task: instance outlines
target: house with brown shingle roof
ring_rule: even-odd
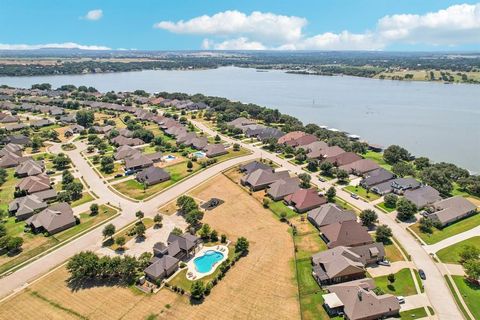
[[[328,162],[334,165],[335,166],[341,166],[349,164],[362,159],[361,156],[357,155],[356,153],[350,152],[344,152],[339,154],[331,156],[328,156],[323,159],[323,161]]]
[[[318,140],[317,137],[311,134],[306,134],[296,139],[294,139],[287,141],[284,143],[285,145],[293,147],[297,149],[302,148],[305,146],[310,144]]]
[[[135,153],[129,157],[125,158],[125,168],[126,170],[137,171],[141,169],[146,168],[153,165],[153,161],[149,158],[141,153]]]
[[[310,159],[321,159],[325,158],[334,157],[345,152],[341,147],[337,146],[331,146],[321,149],[312,151],[307,154],[307,158]]]
[[[208,158],[211,158],[223,155],[228,153],[228,152],[223,144],[208,144],[204,149],[205,153]]]
[[[269,185],[267,190],[267,194],[275,201],[282,200],[287,196],[294,193],[300,189],[300,180],[296,177],[291,177],[293,178],[281,179],[276,181]]]
[[[241,184],[248,187],[253,191],[261,190],[266,188],[273,183],[278,180],[287,179],[291,177],[287,171],[283,171],[275,172],[271,169],[258,169],[246,175],[241,178]]]
[[[49,177],[47,175],[43,174],[33,176],[29,176],[23,179],[19,182],[17,183],[16,188],[17,189],[21,191],[25,191],[27,194],[31,194],[47,190],[51,188],[50,181]]]
[[[351,247],[360,246],[373,243],[373,241],[366,228],[357,222],[352,220],[347,221],[339,222],[320,227],[320,231],[324,240],[329,248],[333,248],[339,246],[347,246]]]
[[[344,210],[333,203],[328,203],[307,212],[307,219],[317,228],[323,227],[323,226],[339,222],[342,222],[351,220],[356,221],[357,217],[355,213],[351,211]]]
[[[51,235],[67,229],[72,227],[76,225],[76,220],[73,214],[73,210],[68,203],[63,202],[53,204],[47,208],[40,212],[27,219],[26,223],[36,232],[42,232],[46,231]]]
[[[293,206],[298,213],[302,213],[311,210],[320,206],[328,202],[325,197],[319,195],[316,189],[300,189],[295,192],[291,194],[286,196],[284,199],[287,205]]]
[[[298,139],[299,138],[306,135],[306,133],[302,131],[292,131],[279,138],[277,141],[278,144],[284,144],[289,141]]]
[[[379,165],[374,161],[370,159],[362,159],[355,161],[348,164],[341,165],[339,168],[346,171],[350,174],[354,174],[358,176],[362,176],[367,173],[374,170],[379,168]]]
[[[137,149],[133,148],[129,146],[120,146],[117,150],[114,156],[115,160],[122,160],[129,157],[133,156],[135,154],[141,153],[141,151]]]
[[[16,169],[15,170],[15,175],[18,177],[23,177],[36,175],[41,174],[44,170],[45,167],[43,161],[37,161],[30,159],[26,161],[25,161],[18,165]]]

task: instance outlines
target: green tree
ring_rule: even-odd
[[[431,234],[433,231],[433,223],[431,219],[430,218],[422,217],[419,221],[419,228],[421,232]]]
[[[139,210],[135,213],[136,218],[140,220],[144,218],[144,214],[143,211]]]
[[[6,181],[8,176],[7,172],[4,168],[0,168],[0,185],[3,185]]]
[[[116,227],[111,223],[105,226],[102,232],[104,238],[110,238],[114,235],[116,231]]]
[[[312,172],[314,172],[318,170],[318,164],[316,160],[309,160],[307,165],[307,169]]]
[[[464,246],[463,246],[462,250],[459,254],[460,260],[460,262],[464,262],[469,260],[473,260],[480,259],[480,248],[477,247],[473,245],[466,245]]]
[[[144,238],[145,236],[146,228],[144,223],[142,222],[137,222],[135,226],[135,234],[136,234],[138,238]]]
[[[409,161],[411,156],[407,150],[397,145],[392,145],[388,147],[388,148],[384,150],[383,157],[386,162],[392,165],[398,162],[403,161]]]
[[[415,168],[420,171],[421,171],[426,168],[430,166],[431,165],[430,160],[426,157],[419,157],[414,160],[414,162]]]
[[[193,299],[199,300],[203,298],[204,297],[205,289],[204,283],[201,281],[199,280],[192,283],[190,292]]]
[[[23,238],[19,237],[10,237],[7,244],[7,250],[10,252],[16,252],[20,250],[22,246],[24,241]]]
[[[124,236],[118,236],[115,240],[116,245],[121,249],[123,249],[124,244],[125,246],[126,240]]]
[[[217,242],[219,240],[218,237],[218,232],[216,230],[212,230],[210,234],[210,241],[215,242]]]
[[[91,111],[83,110],[79,110],[76,114],[76,120],[77,124],[78,124],[85,127],[86,128],[90,127],[93,124],[94,120],[94,113]]]
[[[349,176],[348,172],[344,170],[340,169],[339,169],[336,171],[336,175],[339,182],[343,183],[348,180]]]
[[[397,202],[397,218],[402,221],[408,221],[414,218],[414,215],[416,211],[416,207],[412,202],[405,198],[400,198]]]
[[[306,173],[302,173],[298,175],[298,178],[301,180],[300,187],[303,188],[307,189],[311,187],[311,182],[310,184],[311,178],[312,177],[308,174]]]
[[[74,181],[74,177],[73,176],[69,170],[64,170],[62,173],[62,189],[64,189],[65,190],[67,185],[68,185]]]
[[[400,177],[410,176],[414,176],[415,174],[415,170],[411,164],[406,162],[398,162],[394,164],[393,163],[392,169],[393,173]]]
[[[83,188],[83,184],[80,182],[78,182],[74,181],[66,186],[66,190],[70,195],[71,202],[79,199],[82,197]]]
[[[175,235],[182,235],[183,233],[183,232],[180,228],[176,227],[175,226],[171,233]]]
[[[376,221],[377,221],[378,217],[377,213],[374,210],[368,209],[364,210],[360,213],[360,220],[361,220],[363,225],[370,228],[371,227],[373,226]]]
[[[392,193],[391,193],[384,195],[384,203],[387,208],[395,208],[398,200],[398,196]]]
[[[157,213],[154,217],[154,221],[155,225],[157,228],[161,226],[163,218],[163,216]]]
[[[377,227],[375,237],[376,235],[376,241],[378,242],[382,242],[383,244],[387,244],[391,243],[390,237],[391,239],[392,235],[392,230],[386,225],[381,225]]]
[[[214,142],[218,142],[217,143],[221,141],[221,137],[217,134],[214,139],[216,141]]]
[[[108,174],[112,173],[114,170],[114,161],[113,157],[109,156],[102,156],[100,162],[101,167],[100,168],[101,171]]]
[[[333,175],[332,174],[333,164],[329,162],[322,162],[320,165],[320,169],[322,173],[322,175],[329,177]]]
[[[190,159],[187,163],[187,168],[189,172],[191,172],[193,167],[193,163]]]
[[[206,240],[210,238],[211,229],[209,225],[207,224],[203,224],[203,225],[199,231],[199,236],[204,240]]]
[[[97,215],[99,211],[99,207],[98,204],[94,203],[90,205],[90,215],[92,216]]]
[[[221,243],[226,243],[227,239],[227,236],[224,234],[222,234],[221,237]]]
[[[70,158],[63,153],[59,153],[58,155],[53,158],[52,162],[54,166],[57,170],[63,170],[67,168],[71,161]]]
[[[248,252],[249,245],[249,241],[244,237],[239,237],[235,245],[235,252],[242,254],[244,254]]]
[[[446,172],[437,168],[438,167],[428,167],[423,170],[420,176],[423,182],[428,185],[434,188],[444,195],[449,195],[453,189],[452,179],[448,176]]]
[[[395,274],[391,273],[387,276],[387,280],[392,284],[394,283],[396,279]]]
[[[333,203],[335,202],[336,192],[335,188],[332,186],[327,190],[325,195],[326,195],[328,202]]]
[[[463,265],[463,266],[465,270],[466,277],[476,282],[480,277],[480,260],[472,260],[474,259],[466,261]]]

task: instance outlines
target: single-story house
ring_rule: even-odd
[[[369,189],[376,185],[390,180],[395,178],[395,175],[389,171],[383,168],[378,168],[378,169],[368,172],[360,182],[360,184],[363,188]]]
[[[421,183],[417,180],[413,178],[397,178],[392,181],[392,188],[394,193],[402,195],[407,190],[416,189],[420,187]]]
[[[339,167],[339,168],[346,171],[350,174],[354,174],[358,176],[362,176],[369,172],[377,169],[380,168],[378,164],[374,161],[370,159],[361,159],[348,164],[346,164]]]
[[[318,140],[318,138],[314,135],[310,134],[306,134],[296,139],[292,139],[284,143],[285,145],[293,147],[298,149],[299,148],[304,148],[302,147],[310,144]]]
[[[274,182],[268,186],[267,193],[272,199],[276,201],[284,199],[287,196],[294,193],[300,189],[300,180],[296,177],[291,177],[293,178],[281,179]]]
[[[248,187],[253,191],[257,191],[260,190],[265,189],[271,184],[278,180],[286,179],[290,178],[288,171],[283,171],[275,172],[271,169],[258,169],[246,175],[241,178],[241,184]]]
[[[477,213],[477,206],[465,198],[461,196],[456,196],[441,200],[432,204],[431,208],[435,211],[427,216],[432,219],[437,220],[443,227],[453,223],[466,217],[473,215]]]
[[[353,212],[344,210],[340,208],[335,204],[331,203],[328,203],[307,212],[307,219],[317,228],[323,227],[323,226],[339,222],[342,222],[351,220],[356,221],[358,216]]]
[[[331,163],[335,166],[341,166],[349,164],[362,159],[361,156],[357,155],[356,153],[350,152],[345,152],[332,156],[326,156],[323,160],[323,161]]]
[[[311,210],[320,206],[328,202],[325,197],[319,195],[316,189],[300,189],[295,192],[285,197],[284,200],[288,205],[293,206],[298,213],[302,213]]]
[[[121,146],[119,147],[118,147],[114,156],[115,160],[122,160],[126,158],[130,157],[136,154],[140,154],[141,152],[140,150],[133,148],[129,146]]]
[[[136,153],[132,155],[131,156],[124,159],[125,163],[125,170],[137,171],[151,166],[153,165],[153,161],[142,153]]]
[[[34,213],[47,208],[48,204],[42,199],[33,194],[34,195],[29,195],[15,199],[9,203],[9,214],[15,214],[17,220],[24,220],[30,218]]]
[[[228,153],[228,152],[223,144],[208,144],[204,149],[205,152],[207,157],[210,158],[211,158],[223,155]]]
[[[326,142],[317,140],[309,144],[301,146],[301,148],[305,150],[308,153],[315,151],[320,151],[323,149],[328,148],[328,144]]]
[[[69,126],[64,133],[65,138],[66,137],[70,137],[74,135],[72,134],[78,134],[85,130],[85,129],[83,126],[76,124]]]
[[[343,246],[339,246],[316,254],[311,257],[312,260],[313,270],[312,274],[315,279],[321,286],[355,280],[365,278],[366,271],[363,264],[356,260],[356,255]]]
[[[241,165],[239,169],[241,173],[249,174],[254,171],[258,169],[269,170],[273,171],[273,169],[268,165],[264,163],[257,161],[253,161],[249,163],[244,165]]]
[[[180,260],[176,258],[169,255],[165,255],[161,257],[153,257],[151,261],[152,262],[148,267],[144,269],[145,276],[149,281],[154,282],[162,280],[167,278],[174,274],[178,269]]]
[[[16,188],[17,190],[24,191],[28,194],[31,194],[47,190],[52,188],[51,187],[50,180],[48,176],[44,174],[38,174],[40,175],[30,176],[26,177],[17,183]]]
[[[138,138],[129,138],[119,135],[112,139],[111,138],[111,142],[116,145],[119,146],[137,146],[145,144],[146,143],[142,140]]]
[[[47,119],[39,119],[41,120],[37,120],[31,121],[30,126],[36,128],[44,127],[53,124],[53,122],[51,120]]]
[[[32,176],[40,174],[44,171],[44,165],[43,161],[40,161],[28,160],[19,164],[15,170],[15,174],[17,177],[21,177]]]
[[[0,156],[0,168],[8,168],[15,167],[24,162],[31,159],[30,157],[24,157],[15,153],[8,151],[1,150],[3,151],[1,155]]]
[[[54,234],[72,227],[76,225],[76,220],[73,214],[73,211],[69,204],[64,202],[53,204],[37,214],[36,214],[29,218],[26,222],[35,232],[42,232],[46,231],[50,234]]]
[[[299,138],[306,135],[306,133],[302,131],[293,131],[286,134],[279,138],[278,137],[277,143],[280,144],[284,144],[289,141],[298,139]]]
[[[374,280],[369,278],[356,280],[326,287],[329,294],[323,294],[324,306],[328,313],[332,316],[343,314],[344,318],[348,320],[367,320],[388,318],[398,316],[400,309],[400,305],[398,299],[394,296],[390,294],[377,295],[373,290],[376,286]]]
[[[338,146],[330,146],[325,148],[314,150],[308,153],[307,156],[308,159],[320,159],[334,157],[343,153],[345,153],[345,150]]]
[[[229,122],[227,122],[227,126],[230,126],[241,129],[245,126],[255,124],[255,121],[248,119],[244,117],[240,117],[236,119]]]
[[[329,248],[333,248],[339,246],[345,246],[352,247],[365,245],[373,243],[372,239],[366,228],[357,222],[353,220],[338,222],[321,227],[320,226],[320,231],[324,240]]]
[[[430,186],[423,186],[419,188],[411,190],[406,190],[404,193],[404,197],[413,203],[416,207],[420,209],[428,205],[432,204],[441,200],[442,198],[437,190]]]
[[[139,172],[136,176],[137,181],[138,181],[145,184],[149,186],[152,185],[166,181],[170,179],[170,174],[166,171],[164,169],[153,166],[149,166],[151,167],[146,168]]]
[[[31,140],[27,136],[20,134],[16,135],[11,135],[4,138],[3,142],[7,144],[10,143],[21,145],[26,146],[24,145],[29,145],[31,144]]]

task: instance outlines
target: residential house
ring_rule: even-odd
[[[300,148],[302,148],[308,153],[315,151],[318,152],[322,150],[323,149],[328,148],[328,144],[326,142],[318,140],[306,145],[304,145]]]
[[[17,135],[11,135],[4,138],[3,142],[6,144],[11,143],[25,146],[26,145],[30,145],[31,143],[31,142],[30,138],[26,137],[25,135],[19,134]]]
[[[30,122],[30,126],[34,128],[39,128],[51,125],[54,123],[51,120],[47,119],[41,119],[39,120],[35,120]]]
[[[6,125],[4,128],[5,130],[10,132],[11,131],[16,131],[21,130],[28,127],[28,125],[24,123],[11,123],[13,124]]]
[[[379,168],[380,168],[378,164],[374,161],[370,159],[361,159],[344,165],[341,165],[339,168],[346,171],[350,174],[354,174],[358,176],[362,176],[369,172],[370,172]]]
[[[267,193],[274,201],[282,200],[287,196],[292,194],[300,190],[300,181],[296,176],[291,178],[281,179],[274,182],[268,186]]]
[[[347,165],[354,162],[362,159],[360,156],[355,153],[351,152],[345,152],[332,156],[326,156],[323,160],[323,161],[331,163],[335,166],[340,166]]]
[[[273,169],[268,165],[262,162],[257,161],[253,161],[249,163],[244,165],[241,165],[239,169],[241,173],[249,174],[254,171],[260,169],[267,170],[271,170],[273,173]]]
[[[169,255],[165,255],[160,257],[153,257],[150,265],[146,268],[144,270],[145,275],[148,280],[155,283],[164,279],[166,279],[175,273],[178,269],[180,260],[176,258]]]
[[[187,141],[186,141],[185,145],[190,146],[197,150],[201,150],[205,148],[208,144],[208,139],[205,137],[194,137],[194,138]]]
[[[369,189],[376,185],[390,180],[395,178],[395,175],[389,171],[383,168],[381,168],[368,172],[360,182],[361,186],[367,189]]]
[[[18,165],[15,171],[15,175],[22,178],[28,176],[32,176],[37,175],[43,173],[45,167],[43,161],[35,161],[30,159],[23,162]]]
[[[258,191],[266,188],[271,184],[278,180],[286,179],[290,178],[288,171],[273,172],[272,169],[258,169],[248,174],[247,174],[241,178],[241,184],[248,187],[253,191]]]
[[[280,144],[284,144],[289,141],[298,139],[299,138],[306,135],[306,133],[302,131],[294,131],[286,134],[279,138],[278,137],[277,143]]]
[[[142,153],[136,153],[131,156],[124,159],[125,163],[125,170],[130,171],[136,171],[149,167],[153,165],[153,161]]]
[[[119,135],[112,139],[111,138],[111,142],[115,145],[118,146],[137,146],[145,144],[146,143],[142,140],[138,138],[129,138]]]
[[[29,176],[23,179],[17,183],[16,188],[18,190],[26,192],[26,194],[31,194],[47,190],[52,188],[51,187],[50,180],[48,176],[42,173],[42,174],[37,175],[33,176]]]
[[[15,199],[9,203],[9,214],[15,214],[17,220],[24,220],[29,218],[35,213],[46,208],[47,208],[48,204],[42,199],[35,194],[29,195]]]
[[[306,134],[302,136],[297,138],[298,139],[293,139],[289,140],[284,143],[285,145],[293,147],[298,149],[299,148],[304,148],[302,147],[310,144],[318,140],[318,138],[314,135],[310,134]]]
[[[329,286],[327,288],[329,293],[322,296],[324,301],[324,307],[331,316],[343,315],[346,320],[367,320],[389,318],[398,316],[400,309],[400,305],[398,300],[395,296],[388,294],[377,295],[373,290],[376,288],[374,279],[367,278]]]
[[[228,152],[223,144],[208,144],[204,149],[205,153],[208,158],[211,158],[223,155],[228,153]]]
[[[437,190],[430,186],[422,186],[422,187],[415,189],[406,190],[404,193],[404,197],[408,200],[412,202],[416,207],[420,209],[424,207],[432,204],[441,200],[442,198]]]
[[[73,211],[69,204],[64,202],[53,204],[47,208],[40,212],[27,219],[26,223],[31,227],[34,232],[42,232],[46,231],[51,235],[67,229],[72,227],[76,225],[76,220],[73,214]]]
[[[65,130],[64,135],[66,137],[70,137],[74,135],[72,134],[78,134],[85,130],[85,128],[84,127],[80,125],[75,124],[70,126]]]
[[[335,204],[331,203],[328,203],[307,212],[307,219],[317,228],[319,228],[330,224],[347,221],[356,221],[357,217],[355,213],[351,211],[347,211],[342,209]]]
[[[149,166],[151,167],[146,168],[139,172],[136,176],[136,178],[138,182],[146,184],[148,186],[152,185],[166,181],[170,179],[170,174],[166,171],[164,169],[153,166]]]
[[[311,152],[307,153],[307,158],[310,159],[316,159],[331,158],[339,155],[346,152],[341,147],[337,146],[330,146],[325,148],[324,148],[311,151]]]
[[[8,168],[15,167],[28,160],[32,158],[24,156],[25,157],[9,151],[4,151],[2,149],[2,155],[0,155],[0,168]]]
[[[0,151],[0,157],[11,153],[21,156],[22,154],[23,147],[21,145],[10,143],[9,143],[3,147]]]
[[[351,247],[360,246],[373,243],[373,241],[366,228],[357,222],[353,220],[338,222],[321,227],[320,226],[320,231],[324,240],[329,248],[333,248],[339,246],[346,246]]]
[[[302,213],[311,210],[320,206],[328,202],[327,201],[326,198],[318,194],[317,190],[312,188],[313,189],[300,189],[293,193],[286,196],[284,200],[288,205],[293,206],[298,213]]]
[[[118,147],[116,152],[114,156],[115,160],[122,160],[126,158],[130,157],[136,154],[140,154],[141,152],[140,150],[133,148],[129,146],[122,146]]]
[[[444,227],[457,221],[477,213],[477,206],[465,198],[461,196],[455,196],[449,198],[438,201],[432,204],[431,207],[434,211],[428,215],[428,217],[439,222],[443,228]]]
[[[230,122],[227,122],[227,126],[230,126],[241,129],[245,126],[255,124],[255,121],[248,119],[244,117],[240,117]]]
[[[18,122],[20,120],[18,116],[16,116],[8,114],[1,112],[0,113],[0,123],[11,123]]]
[[[415,189],[421,186],[420,182],[413,178],[394,178],[396,179],[389,180],[385,182],[377,184],[371,187],[371,191],[375,193],[380,195],[384,195],[391,192],[402,195],[405,191],[411,189]]]

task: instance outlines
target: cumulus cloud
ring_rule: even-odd
[[[453,47],[464,44],[480,44],[480,3],[471,5],[467,4],[453,5],[445,9],[420,15],[416,14],[398,14],[386,16],[378,20],[371,30],[360,33],[353,33],[347,30],[337,33],[328,32],[310,36],[303,31],[307,24],[307,19],[300,17],[279,15],[272,13],[254,12],[247,14],[235,10],[222,12],[210,16],[204,15],[184,21],[163,21],[156,23],[153,27],[179,34],[203,35],[209,37],[202,42],[202,48],[207,49],[232,50],[256,50],[271,49],[294,50],[381,50],[391,45],[400,43],[430,45],[445,45]]]
[[[95,9],[88,12],[87,13],[83,18],[87,20],[95,21],[100,20],[103,16],[103,10],[99,9]]]
[[[59,43],[39,44],[4,44],[0,43],[0,50],[25,50],[48,49],[57,48],[62,49],[70,49],[93,50],[111,50],[111,48],[105,46],[91,45],[83,45],[72,42],[67,42],[63,43]]]
[[[181,20],[177,22],[167,21],[162,21],[154,25],[155,28],[167,30],[174,33],[183,34],[207,35],[222,36],[246,37],[256,41],[267,41],[270,43],[281,43],[297,41],[302,35],[302,28],[307,24],[307,20],[303,18],[292,16],[277,15],[272,13],[253,12],[249,15],[235,10],[229,11],[221,12],[211,16],[205,15],[185,21]]]

